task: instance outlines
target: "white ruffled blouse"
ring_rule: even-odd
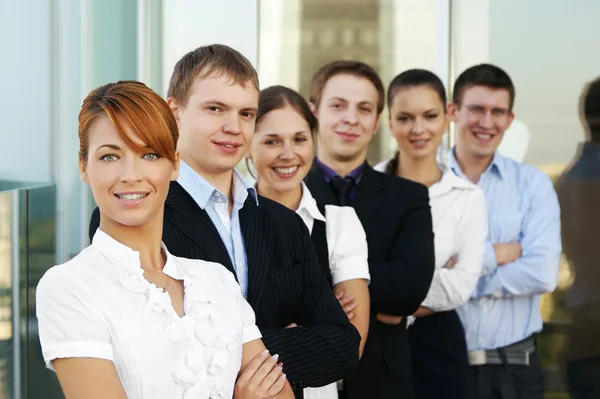
[[[176,257],[163,248],[167,256],[164,273],[184,283],[184,316],[180,318],[172,306],[170,296],[144,278],[138,253],[125,246],[98,229],[91,245],[70,261],[49,269],[39,283],[36,296],[40,338],[44,359],[50,369],[52,360],[60,358],[81,357],[99,358],[113,361],[128,398],[161,399],[209,399],[232,398],[235,380],[241,365],[242,344],[260,338],[261,334],[255,324],[254,312],[242,296],[240,289],[232,274],[220,264]]]

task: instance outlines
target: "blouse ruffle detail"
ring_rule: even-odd
[[[173,344],[189,339],[191,345],[184,362],[171,372],[175,383],[185,388],[184,399],[216,399],[225,398],[227,390],[221,378],[232,361],[241,361],[240,356],[234,356],[242,341],[241,333],[234,333],[242,330],[242,318],[237,302],[225,301],[227,288],[223,283],[199,268],[196,270],[185,270],[183,276],[184,290],[185,288],[184,303],[185,316],[179,317],[174,310],[169,294],[164,292],[144,278],[142,269],[120,279],[120,284],[126,289],[136,294],[144,294],[147,298],[146,309],[167,316],[171,321],[166,328],[169,340]]]

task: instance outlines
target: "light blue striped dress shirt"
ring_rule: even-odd
[[[231,217],[229,214],[227,197],[196,172],[181,159],[179,175],[177,181],[187,193],[191,196],[201,209],[206,211],[217,230],[227,250],[237,276],[243,295],[247,298],[248,285],[247,256],[239,218],[239,212],[243,207],[248,195],[253,195],[258,206],[258,199],[255,189],[251,183],[247,182],[239,172],[235,170],[233,176],[232,194],[234,203],[232,208]]]
[[[488,215],[488,238],[482,274],[472,299],[462,307],[457,310],[464,326],[469,350],[485,349],[489,350],[504,347],[522,340],[541,330],[543,325],[540,310],[540,294],[553,291],[556,286],[561,253],[560,208],[552,182],[545,174],[530,165],[519,163],[496,153],[490,165],[480,178],[478,185],[485,193]],[[500,266],[496,262],[493,243],[521,242],[522,256],[517,261]],[[451,149],[448,159],[449,165],[456,174],[468,179],[461,170]]]

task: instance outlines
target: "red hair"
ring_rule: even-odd
[[[175,157],[177,142],[179,135],[177,124],[173,114],[168,105],[159,95],[142,83],[135,81],[121,81],[99,87],[91,91],[83,102],[79,117],[79,132],[80,148],[79,155],[83,161],[87,161],[89,149],[89,132],[91,127],[97,119],[105,115],[109,118],[121,137],[130,147],[139,152],[146,152],[145,146],[149,147],[161,156],[175,163]],[[123,123],[127,123],[145,144],[141,146],[133,142],[130,136],[124,130]]]

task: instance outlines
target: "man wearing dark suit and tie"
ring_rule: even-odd
[[[272,354],[277,354],[297,397],[301,397],[302,388],[322,386],[338,380],[357,367],[360,337],[336,299],[320,266],[308,232],[300,217],[280,204],[257,195],[253,187],[234,168],[245,154],[253,133],[258,104],[258,77],[250,62],[237,51],[222,45],[212,45],[199,48],[185,55],[176,65],[169,86],[168,101],[178,123],[180,133],[179,146],[181,161],[179,179],[171,184],[164,210],[163,241],[171,253],[177,256],[219,262],[236,275],[243,294],[255,311],[257,324],[263,335],[262,339]],[[90,237],[99,224],[99,213],[95,210],[90,227]]]
[[[318,203],[353,206],[366,232],[369,251],[371,310],[372,314],[368,340],[357,370],[346,376],[342,396],[351,399],[378,398],[413,398],[409,352],[406,331],[406,316],[413,315],[426,296],[434,273],[434,252],[432,222],[427,188],[420,184],[374,171],[366,162],[367,146],[378,129],[380,115],[384,105],[384,87],[374,68],[363,63],[354,61],[336,61],[322,67],[313,78],[310,99],[313,111],[319,120],[318,156],[306,182]]]

